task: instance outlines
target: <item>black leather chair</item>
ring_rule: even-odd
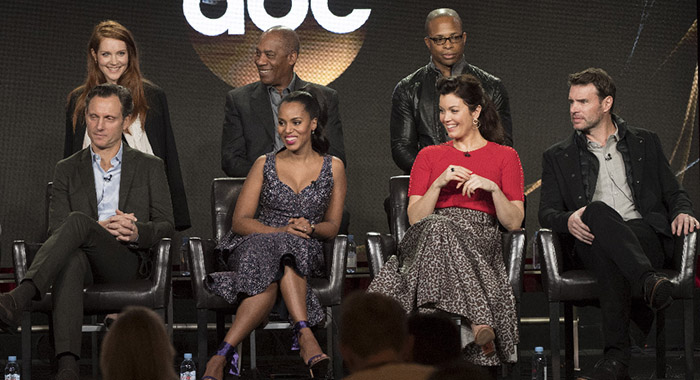
[[[169,301],[171,290],[171,256],[170,251],[171,239],[164,237],[157,246],[152,249],[152,268],[148,278],[122,283],[93,284],[84,289],[84,314],[93,316],[92,324],[83,326],[83,332],[91,332],[106,331],[105,326],[97,323],[96,315],[118,313],[125,307],[134,305],[147,307],[153,309],[167,322],[169,331],[172,337],[172,305]],[[31,380],[31,358],[32,354],[31,337],[31,314],[36,311],[51,315],[52,307],[52,298],[50,292],[40,301],[33,301],[30,311],[22,312],[21,333],[22,357],[22,379]],[[23,240],[15,240],[13,244],[13,260],[16,284],[20,284],[41,245],[36,243],[28,243]],[[92,345],[93,377],[97,376],[98,367],[97,350],[97,337],[93,335]],[[52,184],[48,183],[46,194],[46,223],[48,226],[48,207],[52,194]]]
[[[571,269],[565,251],[571,249],[571,244],[565,249],[566,244],[561,244],[558,235],[549,229],[540,229],[535,235],[537,253],[541,257],[543,287],[548,298],[553,379],[560,379],[561,360],[560,355],[560,330],[559,326],[560,304],[564,303],[565,333],[565,379],[574,379],[573,356],[573,306],[596,304],[598,296],[597,282],[592,272],[582,269]],[[676,286],[672,298],[683,303],[684,342],[686,379],[693,379],[694,374],[693,351],[693,295],[697,232],[693,232],[682,239],[677,239],[672,268],[662,270]],[[665,311],[657,311],[656,316],[656,378],[665,378],[666,367],[665,352]]]
[[[198,237],[190,237],[188,258],[191,270],[192,289],[197,309],[198,337],[198,365],[203,369],[207,361],[207,311],[214,311],[216,315],[217,339],[222,340],[225,334],[224,326],[225,316],[229,314],[235,314],[236,309],[222,298],[208,291],[203,284],[208,273],[216,272],[216,258],[213,250],[216,244],[231,229],[232,217],[237,199],[246,178],[217,178],[212,182],[211,195],[211,207],[213,234],[213,240],[203,240]],[[334,374],[336,378],[342,377],[342,359],[333,340],[336,333],[336,325],[334,321],[339,315],[339,306],[341,302],[342,288],[345,276],[345,267],[347,252],[347,237],[339,234],[335,239],[324,243],[324,252],[327,265],[325,276],[309,278],[309,282],[319,298],[321,305],[327,308],[326,330],[328,347],[332,352]],[[255,368],[255,330],[251,335],[251,368]],[[271,322],[264,328],[292,328],[285,320],[284,322]]]
[[[390,190],[389,203],[389,222],[390,234],[383,234],[375,232],[367,232],[367,243],[368,261],[370,272],[372,278],[376,275],[389,257],[397,253],[397,244],[403,237],[409,226],[407,211],[408,201],[408,188],[410,175],[401,175],[391,177],[389,183]],[[524,228],[523,230],[507,232],[502,234],[503,244],[503,257],[516,301],[516,312],[520,316],[520,304],[522,293],[523,257],[525,251],[526,237]],[[511,372],[513,379],[518,379],[520,373],[519,358]]]

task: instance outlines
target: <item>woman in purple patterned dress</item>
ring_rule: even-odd
[[[219,379],[227,366],[232,366],[228,373],[235,374],[235,347],[254,329],[264,322],[276,303],[283,301],[298,339],[300,355],[309,368],[312,376],[326,373],[330,359],[322,350],[309,327],[322,323],[324,314],[319,302],[306,280],[308,276],[320,274],[324,266],[322,241],[336,237],[340,225],[346,189],[344,166],[341,160],[326,154],[329,144],[323,133],[323,125],[326,117],[315,97],[307,91],[295,91],[285,97],[279,108],[279,121],[277,129],[285,148],[258,158],[251,169],[240,193],[233,216],[232,230],[219,242],[218,249],[221,260],[226,263],[227,271],[213,273],[206,279],[209,289],[237,306],[236,317],[217,353],[208,362],[204,379]],[[258,219],[254,215],[259,207]]]

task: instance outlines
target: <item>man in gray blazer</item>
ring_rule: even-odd
[[[246,177],[255,159],[266,153],[279,150],[284,146],[277,132],[278,107],[283,97],[289,93],[310,86],[314,86],[322,99],[318,99],[322,107],[326,107],[328,119],[325,125],[325,132],[330,144],[329,154],[338,157],[347,165],[345,158],[342,125],[339,113],[337,92],[327,87],[304,81],[295,74],[294,69],[299,53],[300,43],[296,32],[286,27],[278,26],[269,29],[261,35],[256,50],[254,59],[261,80],[233,90],[227,93],[221,147],[222,170],[230,177]]]
[[[87,132],[91,140],[90,146],[59,162],[56,166],[53,184],[53,194],[50,204],[49,237],[38,252],[23,281],[16,289],[0,296],[0,329],[15,329],[19,324],[22,310],[29,307],[32,299],[40,299],[50,290],[53,296],[53,312],[55,347],[59,362],[58,379],[78,379],[77,360],[80,354],[83,298],[82,293],[83,287],[92,283],[105,283],[130,281],[140,276],[141,254],[157,244],[159,240],[172,234],[174,227],[171,201],[163,163],[159,158],[131,149],[122,142],[123,127],[129,124],[133,106],[132,98],[127,88],[112,84],[103,84],[92,89],[86,99]]]

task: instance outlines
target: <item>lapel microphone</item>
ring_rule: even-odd
[[[467,157],[471,157],[470,153],[468,151],[464,153],[464,156]]]

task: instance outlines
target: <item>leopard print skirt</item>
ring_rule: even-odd
[[[452,207],[437,210],[408,229],[398,248],[398,255],[390,258],[370,285],[368,291],[386,294],[398,300],[406,311],[432,312],[439,310],[460,316],[465,324],[483,324],[491,326],[495,330],[497,355],[485,357],[474,343],[466,346],[464,352],[467,360],[479,365],[493,366],[512,361],[518,341],[517,317],[515,309],[515,301],[503,259],[501,237],[496,219],[487,213],[463,208]]]

